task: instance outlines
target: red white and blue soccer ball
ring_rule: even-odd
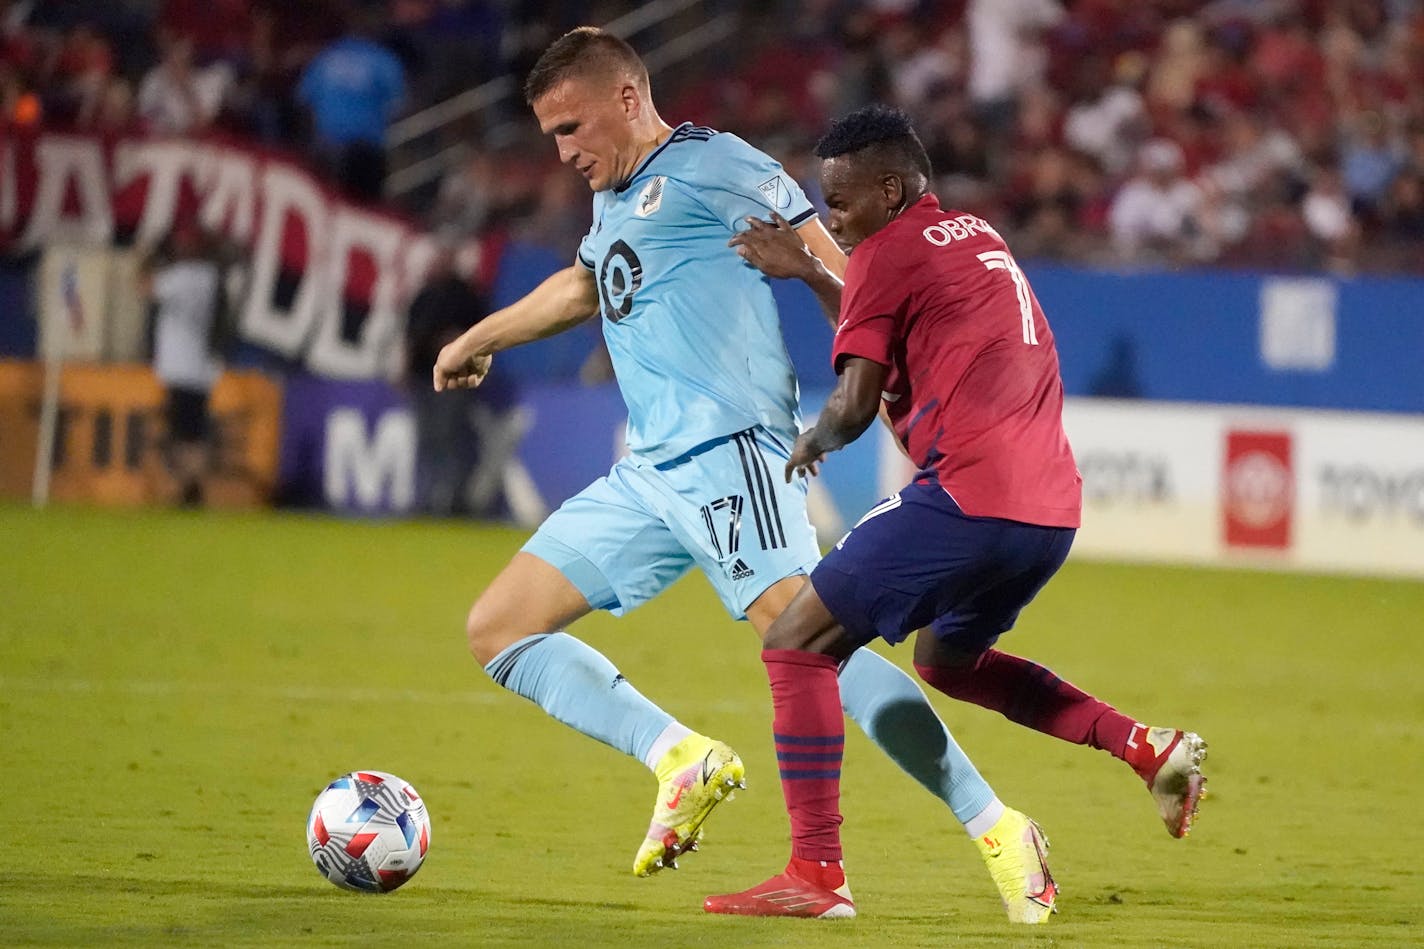
[[[395,775],[377,771],[353,771],[334,780],[317,797],[306,824],[310,854],[320,874],[338,886],[356,891],[379,893],[398,889],[418,871],[429,849],[431,826],[423,800],[411,785]]]

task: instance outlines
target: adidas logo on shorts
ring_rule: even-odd
[[[737,558],[733,564],[730,575],[731,580],[736,581],[744,580],[755,576],[754,572],[741,558]]]

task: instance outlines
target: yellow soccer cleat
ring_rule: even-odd
[[[651,824],[635,859],[633,871],[636,876],[646,877],[666,867],[677,869],[676,859],[681,853],[696,850],[702,825],[714,807],[723,800],[731,797],[735,789],[745,788],[745,768],[739,756],[726,744],[694,733],[681,741],[664,755],[654,770],[660,786]]]
[[[1043,924],[1056,909],[1057,888],[1046,864],[1047,842],[1036,823],[1020,812],[1006,808],[1004,813],[990,830],[975,841],[996,884],[1011,923]]]

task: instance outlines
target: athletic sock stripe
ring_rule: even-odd
[[[780,733],[774,733],[774,741],[778,744],[827,746],[844,744],[844,736],[802,736],[784,735]]]
[[[504,654],[496,658],[486,667],[486,671],[497,684],[504,687],[517,662],[523,654],[547,638],[551,634],[539,634],[529,637],[525,642],[514,645]]]
[[[840,769],[832,770],[802,771],[790,771],[782,768],[780,774],[781,780],[819,780],[838,779],[842,776]]]
[[[733,440],[738,449],[748,490],[748,496],[750,500],[758,535],[760,545],[763,550],[768,549],[766,534],[763,524],[761,511],[753,484],[751,468],[747,457],[745,445],[742,440],[742,433],[733,436]]]
[[[843,761],[843,753],[838,751],[829,753],[805,753],[783,752],[778,750],[776,754],[777,760],[782,763],[839,762]]]
[[[755,440],[754,434],[749,433],[749,441],[755,460],[765,475],[770,494],[772,521],[780,538],[780,546],[786,547],[786,539],[779,511],[779,505],[776,495],[776,483],[772,479],[769,468],[761,451]]]

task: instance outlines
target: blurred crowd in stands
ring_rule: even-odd
[[[870,101],[893,101],[914,116],[938,173],[937,189],[945,205],[982,214],[1004,232],[1019,255],[1100,265],[1222,265],[1292,270],[1424,272],[1424,0],[724,0],[696,5],[632,40],[643,51],[674,39],[713,13],[740,18],[726,43],[655,71],[654,92],[664,118],[731,130],[776,155],[816,195],[812,146],[828,120]],[[195,134],[214,126],[304,153],[358,199],[378,200],[387,171],[389,122],[501,74],[521,76],[547,41],[579,22],[604,23],[641,5],[463,0],[143,0],[104,4],[82,0],[0,0],[0,104],[6,123],[70,126],[101,131]],[[516,237],[569,253],[588,225],[588,197],[578,177],[560,168],[516,94],[499,108],[452,126],[427,147],[448,147],[452,134],[470,145],[468,155],[443,181],[399,198],[450,237]]]

